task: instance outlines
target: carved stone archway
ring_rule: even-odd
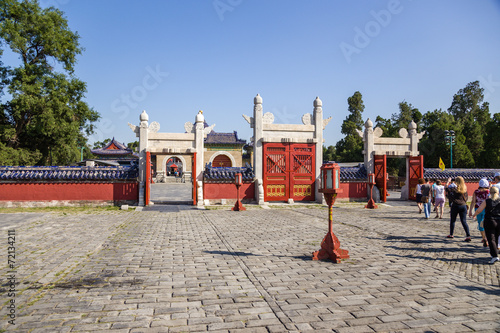
[[[406,158],[406,186],[410,185],[409,172],[409,158],[419,156],[418,145],[419,141],[425,133],[425,131],[417,133],[417,124],[413,121],[410,123],[408,129],[402,128],[399,131],[399,138],[386,137],[382,137],[384,131],[379,127],[373,128],[373,123],[369,118],[365,123],[365,128],[364,132],[358,130],[357,132],[364,142],[364,162],[367,173],[375,173],[375,156],[381,156],[399,158]],[[408,199],[409,190],[404,193],[402,192],[402,199]],[[380,195],[384,195],[385,202],[385,193]]]

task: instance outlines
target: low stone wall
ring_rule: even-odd
[[[137,167],[0,167],[0,207],[58,206],[137,204],[139,195],[139,188],[137,180]]]
[[[204,171],[204,179],[203,188],[204,202],[206,205],[219,204],[234,204],[237,199],[237,193],[236,186],[234,183],[236,173],[241,173],[243,183],[240,189],[240,198],[243,203],[255,202],[255,186],[253,169],[249,166],[245,167],[232,167],[220,168],[212,167],[211,164],[207,164]]]
[[[342,193],[337,194],[337,200],[341,200],[346,201],[344,200],[355,201],[367,201],[367,181],[359,181],[343,182],[341,181],[340,185],[340,189],[342,189]]]
[[[232,183],[204,183],[203,190],[205,202],[207,204],[235,204],[237,197],[237,193],[236,186]],[[255,188],[254,183],[244,183],[240,188],[240,198],[243,203],[249,203],[255,201]]]

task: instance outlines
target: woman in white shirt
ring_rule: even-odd
[[[437,180],[434,187],[434,194],[435,200],[436,214],[435,218],[439,218],[442,219],[444,210],[445,196],[445,189],[440,180]]]

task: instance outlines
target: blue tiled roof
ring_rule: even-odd
[[[127,147],[126,145],[119,142],[115,140],[114,136],[113,139],[105,146],[101,148],[93,149],[91,151],[93,154],[101,156],[116,156],[131,155],[135,157],[138,157],[138,155],[134,153],[132,149]],[[113,145],[119,149],[111,149],[109,148]]]
[[[248,165],[244,167],[228,167],[218,168],[212,167],[211,163],[209,163],[205,166],[204,175],[204,181],[211,183],[218,182],[226,183],[229,182],[234,182],[236,173],[241,173],[244,182],[252,182],[254,178],[254,171],[252,167]]]
[[[340,168],[340,180],[345,182],[346,181],[356,181],[360,180],[365,181],[367,180],[367,172],[365,167],[364,164],[360,164],[357,166],[348,167],[342,166]]]
[[[236,130],[232,133],[219,133],[212,131],[211,131],[204,140],[205,144],[233,144],[242,145],[246,144],[246,140],[240,139],[239,139]]]
[[[138,170],[137,166],[96,166],[92,167],[82,166],[24,166],[0,166],[0,181],[90,181],[113,180],[132,180],[138,178]]]
[[[424,178],[435,179],[441,179],[455,178],[459,176],[463,177],[467,181],[478,181],[483,178],[490,180],[494,179],[494,174],[500,171],[499,169],[462,169],[458,168],[442,170],[438,168],[424,168]]]

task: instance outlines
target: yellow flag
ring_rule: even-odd
[[[440,158],[439,163],[439,167],[443,172],[445,169],[445,165],[441,158]]]

